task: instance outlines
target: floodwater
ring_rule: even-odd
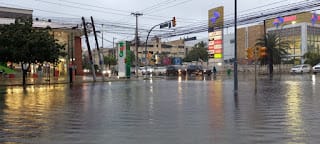
[[[262,76],[258,78],[258,93],[254,94],[254,80],[252,76],[244,75],[239,76],[239,91],[237,97],[233,93],[233,77],[194,77],[190,78],[176,77],[154,80],[140,80],[98,83],[86,83],[72,86],[66,85],[41,85],[29,86],[25,90],[20,87],[0,87],[0,143],[17,144],[23,143],[86,144],[100,144],[104,143],[113,144],[201,144],[249,144],[254,143],[269,144],[273,143],[288,144],[315,144],[320,143],[320,75],[292,75],[276,76],[272,79]]]

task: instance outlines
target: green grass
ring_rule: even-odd
[[[12,74],[17,72],[7,67],[0,65],[0,69],[6,73],[7,74]]]

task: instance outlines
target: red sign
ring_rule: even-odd
[[[220,53],[222,53],[222,49],[215,49],[214,52],[215,54]]]
[[[295,21],[296,19],[296,15],[292,15],[294,16],[288,16],[284,17],[284,22],[286,22]]]
[[[209,45],[208,50],[214,50],[214,45]]]
[[[222,44],[222,40],[215,40],[214,43],[216,45]]]

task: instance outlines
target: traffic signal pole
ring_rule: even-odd
[[[163,23],[158,24],[153,26],[148,32],[147,39],[146,37],[145,51],[144,50],[146,62],[147,62],[147,52],[148,54],[147,49],[148,44],[147,46],[149,36],[151,32],[155,27],[160,26],[164,24],[167,24],[172,22],[173,27],[177,26],[176,25],[176,19],[174,16],[173,19],[169,21],[167,21]],[[145,69],[147,70],[146,66]]]

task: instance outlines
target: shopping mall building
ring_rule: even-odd
[[[281,40],[288,41],[291,48],[287,48],[288,56],[285,58],[283,58],[283,61],[293,60],[295,64],[304,63],[303,55],[307,52],[312,52],[320,54],[320,17],[316,14],[308,12],[303,13],[298,13],[298,14],[280,17],[274,19],[266,20],[264,25],[263,23],[255,25],[239,28],[238,29],[237,41],[238,45],[238,60],[240,64],[244,64],[250,61],[246,55],[246,49],[254,46],[257,39],[263,37],[266,30],[267,34],[268,32],[275,33],[281,36]]]

